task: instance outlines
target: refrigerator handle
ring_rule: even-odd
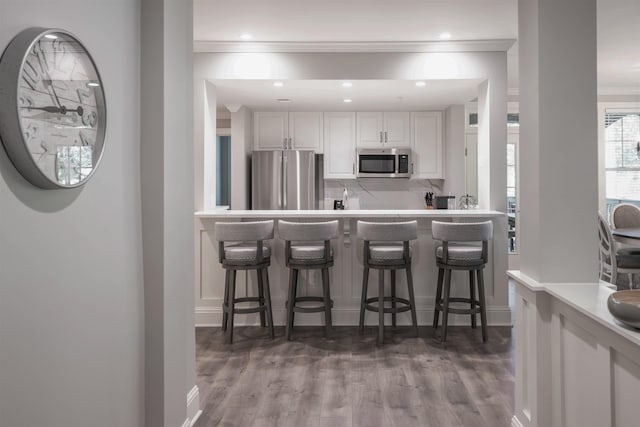
[[[288,207],[287,205],[288,189],[288,166],[287,162],[288,160],[287,156],[283,156],[283,160],[282,165],[283,163],[282,178],[283,176],[282,183],[282,194],[281,198],[282,204],[282,209],[287,211]]]

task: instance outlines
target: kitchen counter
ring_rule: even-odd
[[[214,228],[216,222],[251,221],[269,219],[286,219],[302,221],[324,221],[334,219],[339,219],[339,237],[332,242],[334,253],[334,266],[330,269],[331,295],[334,302],[333,312],[334,325],[358,325],[363,268],[362,261],[363,242],[357,238],[357,220],[391,221],[418,220],[418,239],[412,242],[412,266],[419,324],[426,325],[432,322],[437,277],[438,273],[434,253],[440,242],[432,238],[431,227],[433,220],[461,222],[476,222],[490,219],[494,224],[494,239],[489,245],[489,262],[484,271],[487,305],[488,323],[495,325],[511,325],[511,312],[508,306],[507,253],[507,219],[504,213],[492,210],[376,210],[354,209],[350,210],[223,210],[196,212],[194,221],[196,240],[196,325],[219,325],[221,321],[224,273],[218,262],[218,248]],[[284,242],[279,238],[276,221],[274,239],[268,242],[272,250],[271,263],[269,270],[275,324],[284,324],[289,271],[284,260]],[[299,290],[301,296],[318,294],[322,289],[319,271],[301,271]],[[238,296],[253,295],[254,291],[255,272],[238,274]],[[452,277],[452,290],[464,296],[468,295],[468,272],[454,271]],[[321,312],[296,316],[296,325],[323,325]],[[405,276],[402,272],[397,275],[398,297],[407,297]],[[237,317],[238,324],[258,324],[258,315],[247,315]],[[469,316],[451,315],[449,324],[469,324]],[[410,319],[407,313],[398,315],[398,324],[409,324]],[[378,283],[378,272],[371,270],[370,283]],[[378,319],[369,312],[367,323],[374,324]]]
[[[199,211],[194,213],[196,218],[236,219],[265,218],[408,218],[428,218],[432,219],[443,218],[493,218],[506,216],[503,212],[488,210],[457,210],[437,209],[429,210],[425,209],[419,210],[372,210],[358,209],[356,210],[229,210]]]

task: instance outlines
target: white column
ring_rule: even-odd
[[[250,171],[249,167],[252,148],[253,144],[252,135],[253,126],[251,110],[243,106],[231,112],[231,209],[249,209],[251,199],[250,182]]]
[[[560,2],[540,0],[519,0],[520,168],[520,231],[521,269],[523,273],[541,282],[567,282],[594,281],[597,276],[597,248],[596,217],[598,205],[597,159],[597,89],[596,34],[596,0],[564,0]]]
[[[194,295],[192,287],[187,285],[194,282],[193,208],[194,204],[193,184],[192,47],[192,2],[179,0],[142,0],[141,5],[141,128],[141,211],[144,287],[145,353],[142,363],[145,369],[145,425],[173,427],[184,425],[187,420],[187,395],[195,383]]]

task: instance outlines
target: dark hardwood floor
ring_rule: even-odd
[[[386,329],[384,347],[375,346],[375,329],[369,328],[360,336],[356,327],[336,327],[330,340],[325,339],[323,327],[295,327],[292,342],[285,341],[283,328],[276,328],[276,340],[269,340],[267,330],[257,327],[235,328],[233,345],[226,344],[220,328],[196,328],[197,379],[203,413],[195,426],[315,426],[395,426],[399,427],[420,426],[484,426],[488,427],[509,426],[514,406],[513,340],[511,327],[489,327],[489,342],[483,345],[479,328],[450,327],[446,344],[435,341],[430,327],[420,327],[420,338],[412,338],[410,328]]]

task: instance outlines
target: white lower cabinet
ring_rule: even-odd
[[[434,112],[415,112],[411,113],[412,169],[412,178],[417,179],[444,179],[444,155],[443,132],[443,113],[439,111]]]
[[[324,179],[354,179],[356,175],[356,114],[352,112],[324,112]]]

